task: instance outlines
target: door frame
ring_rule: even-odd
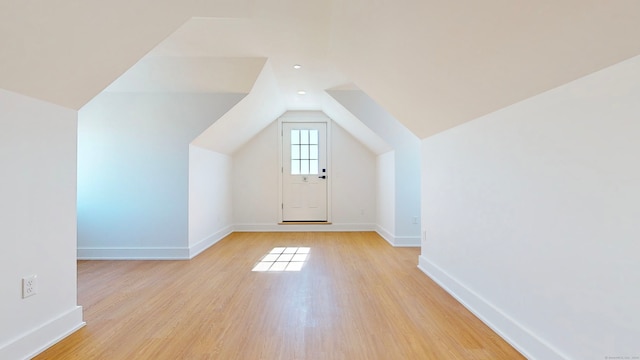
[[[327,223],[332,223],[332,208],[331,204],[332,194],[332,180],[333,176],[332,172],[331,163],[332,154],[331,147],[331,133],[332,121],[327,117],[312,117],[306,118],[303,116],[299,117],[280,117],[278,120],[278,163],[280,170],[278,173],[278,201],[277,205],[278,211],[278,219],[279,223],[283,224],[283,170],[284,166],[283,161],[283,145],[284,141],[283,134],[283,123],[326,123],[326,158],[327,178],[326,182],[327,190],[327,197],[326,201],[327,211]]]

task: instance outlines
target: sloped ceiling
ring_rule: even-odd
[[[194,57],[161,57],[147,56],[140,61],[105,89],[105,91],[116,92],[175,92],[246,93],[250,92],[258,75],[266,62],[266,58],[252,58]]]
[[[79,109],[192,16],[223,17],[247,17],[251,10],[251,0],[191,0],[169,1],[137,0],[84,1],[68,0],[47,1],[41,0],[0,0],[0,87],[15,92],[74,109]]]
[[[182,69],[183,74],[175,78],[195,77],[198,91],[227,91],[256,81],[256,93],[260,93],[242,113],[254,118],[258,128],[262,117],[252,115],[275,96],[258,85],[256,66],[241,63],[267,59],[274,79],[270,86],[287,110],[337,110],[324,91],[352,82],[419,137],[423,138],[496,110],[621,61],[640,53],[640,2],[633,0],[542,0],[533,2],[525,0],[450,1],[430,0],[372,1],[354,0],[298,1],[294,0],[189,0],[156,2],[149,0],[78,1],[60,0],[55,2],[0,0],[0,87],[77,110],[138,62],[149,70],[172,66]],[[140,67],[137,75],[115,82],[110,90],[116,91],[131,87],[144,91],[161,90],[175,85],[155,79],[145,84],[139,80],[150,79]],[[250,74],[226,77],[231,72],[243,72],[244,66]],[[291,68],[296,62],[304,66],[299,71]]]
[[[329,46],[329,27],[331,16],[331,1],[268,0],[254,2],[250,18],[194,18],[186,23],[153,50],[148,56],[239,57],[264,57],[268,58],[286,107],[291,110],[320,110],[323,90],[348,82],[347,78],[336,70],[327,57]],[[303,67],[298,70],[293,68],[293,64],[299,64]],[[301,90],[306,91],[305,96],[297,93]]]
[[[277,86],[276,80],[270,65],[266,63],[255,82],[250,93],[194,140],[191,144],[225,154],[232,154],[247,141],[286,111],[286,107]]]
[[[423,138],[507,106],[636,55],[640,53],[640,2],[632,0],[601,1],[597,0],[491,0],[483,1],[449,0],[415,0],[389,1],[335,0],[333,9],[331,58],[334,64],[358,86],[418,136]]]

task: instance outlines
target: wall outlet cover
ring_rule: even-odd
[[[30,276],[24,277],[22,280],[22,297],[25,298],[35,295],[37,292],[37,277],[36,275],[32,275]]]

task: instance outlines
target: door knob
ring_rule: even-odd
[[[319,176],[319,178],[324,179],[326,179],[326,176],[322,175],[324,176]]]

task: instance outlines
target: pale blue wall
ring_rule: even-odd
[[[189,152],[189,143],[216,120],[243,98],[243,94],[135,93],[102,93],[79,111],[78,146],[78,245],[81,256],[85,250],[98,248],[125,249],[137,248],[152,249],[169,254],[176,248],[184,249],[188,246]]]

